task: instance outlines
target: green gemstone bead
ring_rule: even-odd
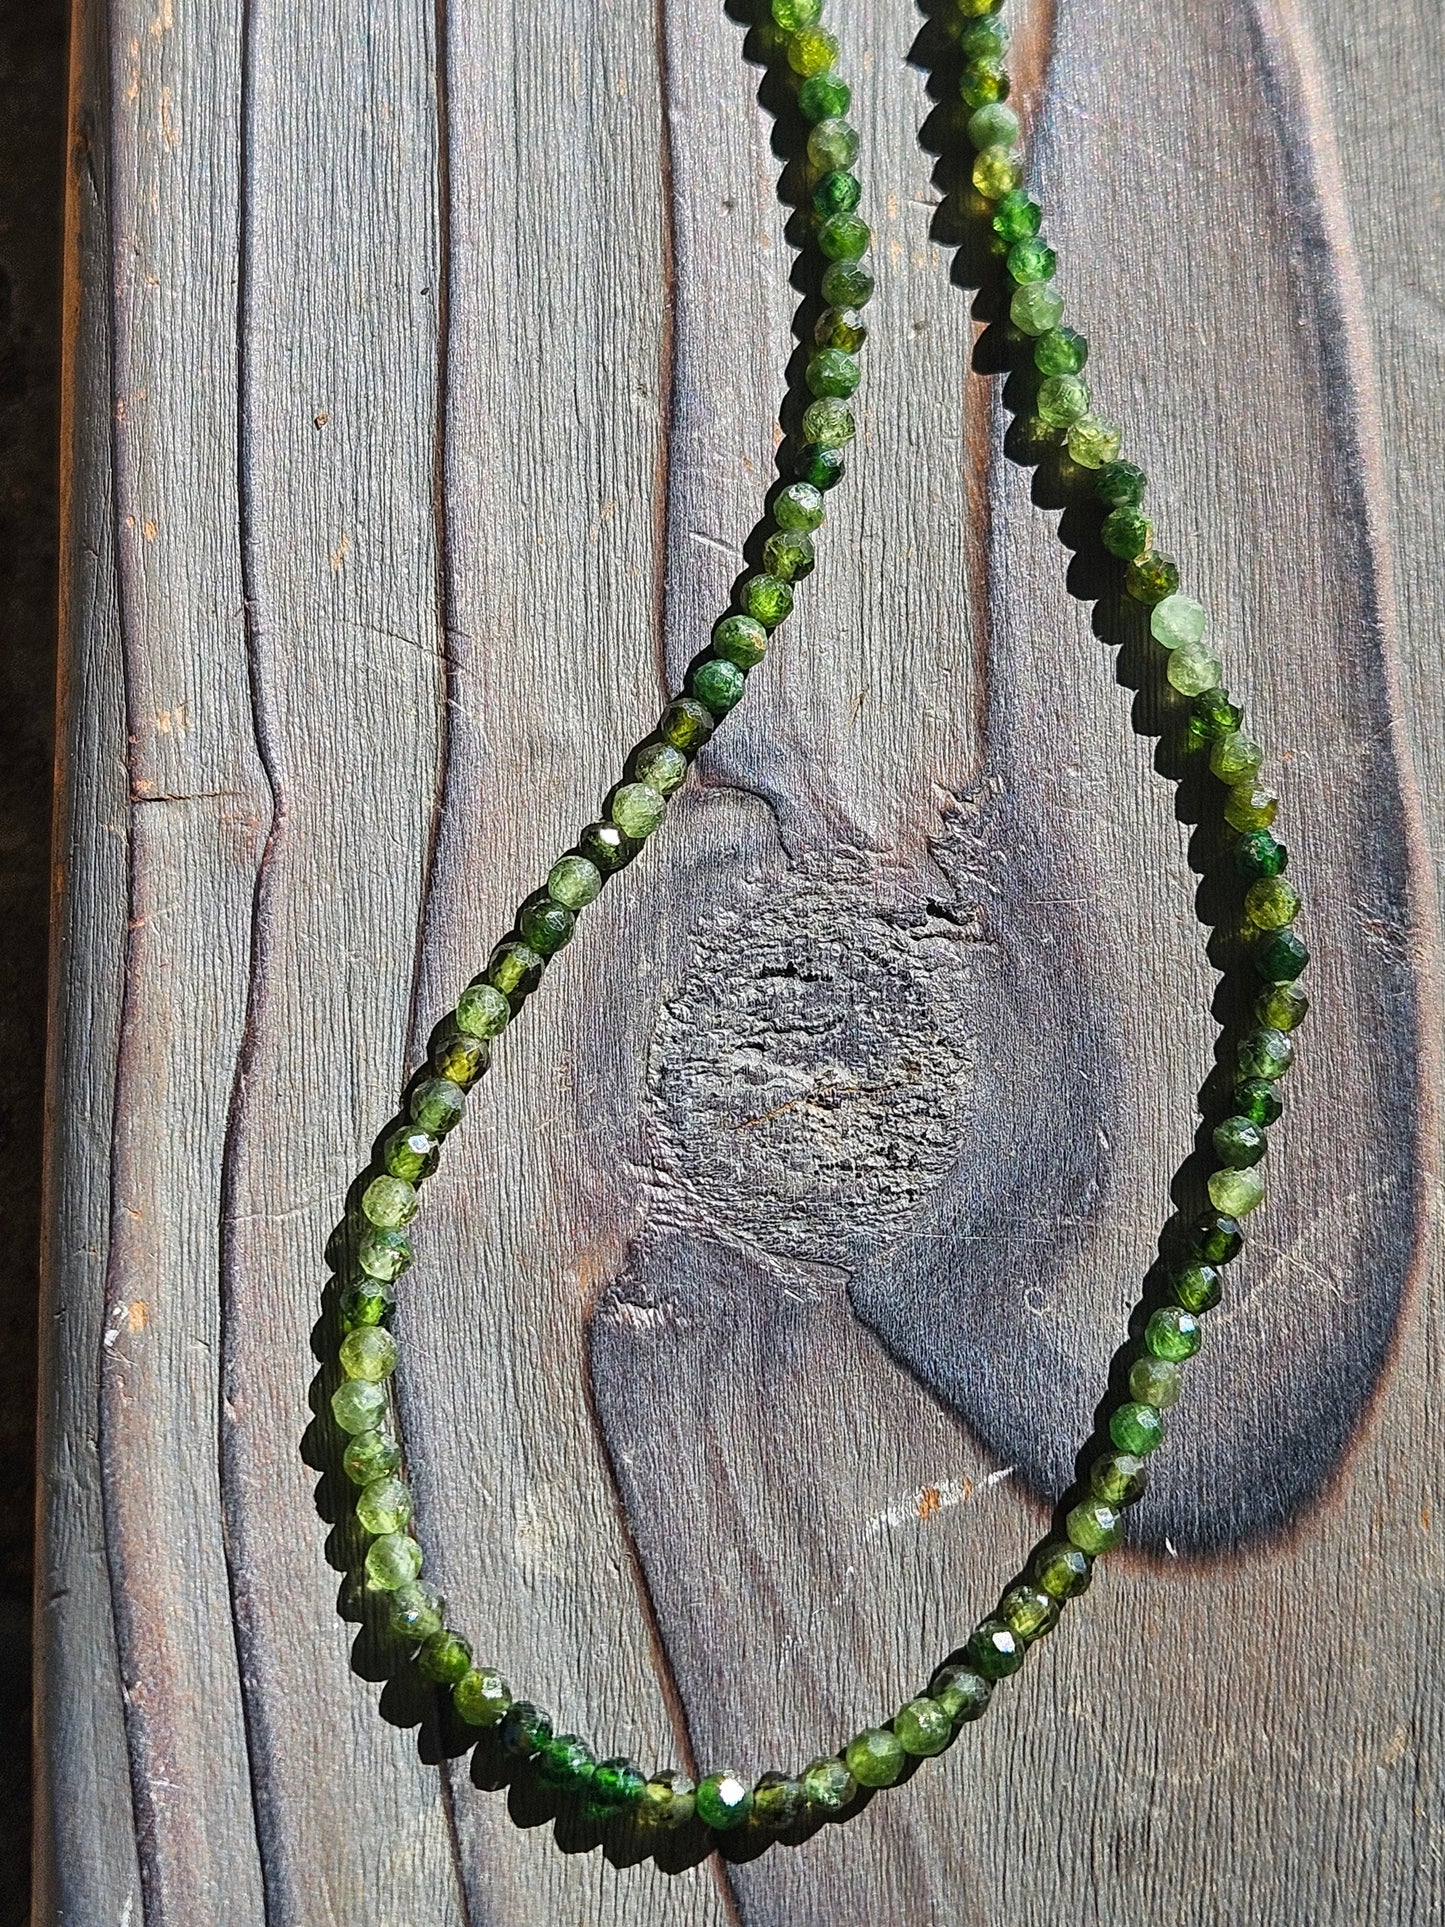
[[[630,772],[633,779],[665,797],[674,793],[686,778],[689,766],[687,756],[670,744],[655,741],[638,748],[631,761]]]
[[[1144,1457],[1162,1443],[1165,1433],[1165,1426],[1158,1410],[1150,1403],[1133,1400],[1120,1405],[1109,1419],[1109,1437],[1119,1450],[1133,1456]]]
[[[824,257],[832,262],[855,262],[865,253],[871,240],[871,232],[867,224],[855,213],[830,215],[819,224],[817,231],[817,244]]]
[[[1042,216],[1040,206],[1031,200],[1025,191],[1015,188],[999,197],[990,224],[994,233],[1000,241],[1008,244],[1034,236],[1039,232]],[[1078,372],[1073,368],[1058,368],[1042,372]]]
[[[1115,460],[1101,469],[1095,483],[1095,493],[1107,508],[1138,507],[1142,502],[1146,487],[1146,479],[1142,470],[1129,461]]]
[[[807,576],[814,566],[814,549],[811,537],[806,532],[791,530],[775,530],[765,541],[763,555],[765,567],[772,576],[788,582]]]
[[[1009,33],[1004,23],[996,17],[973,22],[960,33],[958,44],[964,60],[1002,60],[1009,47]]]
[[[673,1832],[691,1821],[695,1811],[695,1786],[686,1774],[668,1768],[653,1774],[644,1784],[637,1808],[637,1820],[642,1827]]]
[[[410,1492],[403,1482],[393,1476],[383,1476],[374,1480],[361,1490],[356,1501],[355,1516],[363,1531],[375,1535],[401,1532],[412,1516],[412,1500]]]
[[[745,670],[754,667],[766,654],[767,632],[755,619],[741,615],[728,615],[714,627],[711,639],[712,648],[717,655]],[[807,488],[807,484],[793,484],[794,488]],[[816,495],[818,491],[809,489],[809,494]]]
[[[1078,374],[1087,363],[1088,345],[1086,338],[1071,328],[1057,327],[1039,335],[1035,341],[1033,356],[1035,367],[1041,375],[1048,377]]]
[[[494,1726],[501,1721],[512,1704],[512,1697],[506,1684],[496,1671],[473,1668],[453,1687],[453,1703],[459,1716],[470,1726]]]
[[[857,1795],[857,1783],[842,1760],[836,1757],[814,1759],[799,1777],[809,1805],[825,1815],[834,1816],[844,1811]]]
[[[460,1121],[465,1109],[465,1093],[448,1079],[434,1078],[419,1084],[411,1097],[409,1108],[413,1123],[438,1138],[444,1136]],[[396,1270],[402,1270],[410,1261],[409,1249],[404,1261]]]
[[[953,1739],[955,1728],[953,1718],[942,1704],[932,1698],[918,1697],[905,1704],[894,1717],[891,1727],[905,1754],[911,1757],[930,1757],[944,1751]]]
[[[820,292],[824,301],[831,306],[856,310],[865,307],[874,292],[875,280],[871,269],[860,261],[833,261],[825,271],[820,284]]]
[[[1126,566],[1124,584],[1126,592],[1134,599],[1151,607],[1177,591],[1179,584],[1178,566],[1170,558],[1155,551],[1150,551],[1135,558]]]
[[[605,877],[612,875],[631,861],[640,846],[625,836],[613,823],[599,822],[585,827],[578,839],[579,852]]]
[[[1263,760],[1263,752],[1259,744],[1244,732],[1237,729],[1214,742],[1209,760],[1212,773],[1221,781],[1231,787],[1250,781],[1255,777]]]
[[[987,1679],[994,1680],[1011,1675],[1022,1666],[1025,1653],[1024,1644],[1004,1622],[996,1618],[990,1618],[981,1622],[974,1630],[964,1651],[970,1665]]]
[[[996,144],[981,150],[976,157],[971,176],[974,187],[984,200],[996,201],[1005,193],[1018,186],[1021,175],[1021,165],[1012,147]],[[1057,316],[1047,324],[1053,326]],[[1042,332],[1035,329],[1027,332]]]
[[[362,1432],[350,1439],[343,1455],[343,1467],[349,1480],[361,1488],[395,1472],[401,1464],[400,1448],[394,1440],[377,1430],[371,1429]]]
[[[824,447],[841,447],[851,441],[855,432],[855,423],[853,415],[843,402],[833,397],[823,397],[811,403],[804,413],[802,425],[804,434],[811,443]]]
[[[1011,90],[1010,76],[1000,61],[987,57],[966,61],[959,83],[959,95],[964,104],[974,110],[1003,102]],[[1017,124],[1013,138],[1017,139]],[[976,146],[989,144],[974,142]]]
[[[1070,425],[1067,434],[1067,446],[1070,457],[1080,467],[1095,471],[1117,454],[1122,438],[1119,430],[1089,413]]]
[[[971,1667],[955,1663],[945,1663],[935,1673],[929,1685],[928,1697],[940,1705],[957,1726],[981,1717],[986,1710],[992,1694],[992,1682]]]
[[[640,841],[653,833],[662,822],[666,812],[666,799],[649,785],[641,783],[624,783],[614,793],[609,809],[609,817],[629,837]]]
[[[1249,782],[1230,789],[1223,810],[1225,821],[1232,827],[1243,832],[1269,828],[1276,816],[1279,798],[1272,790],[1256,783]]]
[[[569,854],[559,859],[549,872],[547,886],[549,896],[575,913],[597,899],[602,887],[603,877],[596,865],[584,856]]]
[[[783,33],[793,33],[803,28],[816,25],[822,17],[822,0],[771,0],[771,15],[774,23]]]
[[[1060,1601],[1079,1596],[1087,1590],[1092,1580],[1092,1561],[1089,1555],[1066,1540],[1052,1540],[1044,1543],[1035,1551],[1030,1564],[1031,1573],[1040,1590],[1052,1598]]]
[[[832,488],[842,477],[846,470],[846,459],[841,449],[829,449],[807,446],[800,451],[796,466],[798,476],[821,491]]]
[[[517,925],[519,934],[525,944],[540,956],[547,957],[553,955],[569,941],[575,929],[575,918],[571,910],[545,893],[538,893],[523,904],[518,916]]]
[[[1011,1587],[1003,1594],[996,1615],[1026,1644],[1031,1644],[1051,1632],[1058,1623],[1059,1607],[1053,1596],[1036,1587],[1023,1584]]]
[[[1087,1499],[1074,1507],[1066,1517],[1065,1528],[1070,1541],[1094,1557],[1116,1546],[1123,1537],[1124,1521],[1121,1511],[1097,1499]]]
[[[511,1005],[506,995],[494,984],[479,978],[465,989],[458,1001],[456,1016],[457,1027],[466,1034],[489,1038],[497,1036],[504,1030],[512,1015]]]
[[[809,25],[791,33],[787,45],[787,56],[789,64],[797,74],[805,78],[823,74],[835,67],[838,53],[838,45],[834,36],[819,27]]]
[[[1284,929],[1258,938],[1251,951],[1256,970],[1267,983],[1292,982],[1302,973],[1309,960],[1309,952],[1304,943],[1292,929]]]
[[[1171,1277],[1171,1289],[1178,1304],[1183,1308],[1198,1315],[1213,1308],[1219,1303],[1222,1294],[1222,1277],[1213,1266],[1195,1262],[1182,1268]]]
[[[364,1562],[367,1581],[374,1590],[392,1592],[416,1580],[422,1568],[422,1551],[416,1540],[404,1534],[398,1533],[376,1538],[368,1549]]]
[[[1011,298],[1009,313],[1013,325],[1027,335],[1037,337],[1058,329],[1064,306],[1062,296],[1052,282],[1032,282],[1016,288]]]
[[[1206,743],[1215,743],[1236,732],[1242,719],[1241,711],[1229,698],[1227,693],[1221,686],[1214,686],[1193,699],[1189,727],[1189,747],[1197,748]]]
[[[388,1617],[388,1627],[393,1636],[413,1644],[419,1644],[441,1630],[443,1625],[441,1597],[436,1588],[425,1581],[416,1580],[398,1588],[391,1594]]]
[[[525,1760],[534,1758],[553,1733],[552,1723],[548,1714],[530,1702],[514,1701],[502,1718],[500,1738],[503,1751],[515,1758]]]
[[[657,733],[663,742],[684,753],[691,754],[706,741],[715,727],[715,719],[706,706],[696,697],[684,696],[673,701],[664,711],[659,721]],[[640,799],[645,812],[647,799]],[[766,578],[752,578],[756,581]]]
[[[1190,1231],[1191,1245],[1195,1255],[1210,1265],[1218,1265],[1230,1262],[1238,1255],[1243,1246],[1243,1237],[1237,1222],[1229,1216],[1207,1215],[1195,1222]],[[1244,1110],[1236,1090],[1235,1109]]]
[[[1151,520],[1138,507],[1123,507],[1112,510],[1104,519],[1100,531],[1102,543],[1110,553],[1123,560],[1128,560],[1142,554],[1148,546],[1152,532]]]
[[[1194,697],[1219,684],[1222,676],[1222,663],[1218,655],[1205,642],[1181,643],[1169,654],[1165,673],[1171,685],[1183,695]]]
[[[1291,1031],[1303,1021],[1309,1010],[1309,999],[1295,983],[1273,985],[1260,993],[1254,1008],[1255,1019],[1260,1026],[1282,1032]]]
[[[907,1762],[907,1755],[898,1737],[890,1729],[872,1728],[859,1733],[845,1747],[842,1758],[848,1770],[859,1785],[872,1788],[890,1786],[899,1778]]]
[[[540,981],[544,960],[542,956],[525,943],[509,939],[497,945],[489,960],[485,974],[488,981],[508,997],[523,997],[531,993]]]
[[[1261,878],[1252,884],[1246,894],[1244,907],[1248,920],[1261,930],[1274,931],[1292,923],[1302,907],[1300,894],[1289,881],[1282,877]]]
[[[1219,1211],[1239,1220],[1265,1201],[1266,1189],[1264,1181],[1257,1171],[1223,1168],[1211,1174],[1207,1186],[1211,1201]]]
[[[763,1774],[755,1784],[752,1822],[773,1832],[787,1831],[803,1817],[808,1804],[805,1789],[799,1779],[776,1771]]]
[[[1212,1143],[1216,1155],[1224,1165],[1239,1169],[1247,1168],[1259,1162],[1267,1148],[1267,1140],[1261,1128],[1250,1119],[1240,1114],[1225,1119],[1216,1127],[1212,1135]]]
[[[752,1791],[736,1773],[728,1771],[706,1776],[698,1785],[695,1798],[697,1816],[708,1826],[717,1831],[728,1831],[740,1825],[749,1817],[753,1802]]]
[[[417,1657],[418,1667],[425,1677],[440,1685],[455,1687],[472,1669],[472,1653],[469,1643],[454,1630],[443,1628],[424,1642]]]
[[[398,1228],[408,1223],[415,1217],[419,1202],[418,1194],[414,1186],[405,1179],[384,1174],[373,1180],[362,1194],[361,1211],[371,1224],[386,1228]]]
[[[1139,1358],[1131,1368],[1129,1386],[1133,1400],[1141,1405],[1152,1406],[1157,1410],[1167,1409],[1177,1402],[1181,1388],[1181,1375],[1177,1364],[1150,1356]]]
[[[1248,1034],[1239,1047],[1238,1062],[1241,1078],[1273,1081],[1285,1076],[1294,1061],[1294,1048],[1287,1034],[1271,1029],[1260,1029]]]
[[[1150,617],[1150,630],[1153,638],[1169,651],[1185,644],[1196,644],[1202,640],[1207,622],[1207,613],[1202,604],[1183,594],[1172,594],[1153,606]]]
[[[343,1290],[339,1303],[340,1321],[344,1332],[383,1323],[396,1308],[396,1294],[387,1282],[360,1274]]]
[[[745,613],[768,629],[775,627],[791,612],[793,605],[793,592],[789,583],[771,574],[750,576],[743,586],[741,597]]]
[[[1102,1455],[1093,1461],[1089,1474],[1090,1495],[1110,1508],[1124,1508],[1137,1502],[1145,1493],[1148,1478],[1146,1460],[1140,1455],[1115,1452]]]
[[[811,129],[807,142],[807,156],[811,165],[821,173],[851,168],[859,153],[860,141],[857,129],[836,113],[820,120]],[[818,75],[815,82],[826,78]]]
[[[689,690],[715,716],[724,716],[741,699],[746,687],[744,672],[733,663],[725,660],[711,659],[696,665],[689,674]]]
[[[1151,1316],[1145,1330],[1144,1341],[1148,1350],[1154,1357],[1174,1362],[1182,1362],[1198,1353],[1202,1339],[1202,1328],[1197,1317],[1189,1311],[1172,1305],[1159,1307]]]
[[[822,524],[825,514],[823,498],[820,491],[806,483],[795,482],[788,485],[779,493],[772,506],[773,519],[780,530],[810,534]],[[759,636],[760,643],[765,643],[765,636]]]
[[[819,348],[837,350],[855,356],[867,339],[868,330],[861,314],[855,310],[844,308],[826,308],[820,316],[814,330],[814,341]],[[782,526],[817,527],[817,522],[781,523],[775,504],[774,514]]]
[[[1017,285],[1051,280],[1055,274],[1057,262],[1055,251],[1038,238],[1030,238],[1014,243],[1009,249],[1005,263],[1007,273]]]
[[[806,379],[810,391],[816,396],[830,396],[845,399],[851,396],[857,388],[860,375],[860,365],[853,355],[837,349],[826,349],[813,356],[807,364]]]
[[[861,183],[853,173],[839,170],[825,174],[814,188],[811,199],[813,210],[820,221],[834,214],[854,212],[861,199]],[[844,347],[845,343],[825,343]]]
[[[440,1142],[434,1135],[413,1125],[404,1125],[389,1136],[383,1150],[383,1161],[388,1172],[397,1177],[415,1183],[429,1176],[435,1171],[440,1155]]]
[[[798,90],[799,109],[808,121],[815,124],[835,119],[847,113],[852,99],[850,85],[836,73],[824,72],[811,75],[803,81]]]
[[[1018,114],[1000,98],[977,106],[967,122],[967,134],[971,143],[977,150],[1014,148],[1019,138],[1020,126]],[[1016,279],[1040,279],[1046,276],[1015,276]]]
[[[490,1063],[491,1044],[489,1039],[466,1033],[457,1028],[449,1027],[446,1033],[437,1039],[430,1052],[429,1065],[435,1075],[450,1081],[466,1092],[473,1087]]]
[[[1235,868],[1239,875],[1249,881],[1278,876],[1287,868],[1288,850],[1266,830],[1258,830],[1242,835],[1235,849]]]
[[[578,1735],[555,1734],[540,1748],[535,1761],[536,1776],[541,1783],[557,1791],[574,1793],[587,1787],[593,1776],[596,1765],[595,1754]]]
[[[1002,0],[956,0],[956,12],[964,19],[981,18],[994,15],[1000,11]]]
[[[1087,386],[1078,375],[1048,377],[1040,383],[1036,398],[1036,411],[1039,419],[1051,428],[1067,428],[1088,413],[1089,393]]]
[[[379,1227],[368,1223],[363,1226],[356,1247],[357,1264],[369,1276],[389,1283],[400,1276],[409,1266],[412,1260],[410,1242],[403,1230]]]
[[[614,1756],[600,1762],[592,1775],[589,1789],[592,1811],[601,1817],[629,1812],[638,1806],[646,1782],[643,1774],[632,1761],[624,1756]]]
[[[390,1332],[384,1326],[360,1326],[346,1335],[339,1346],[338,1358],[347,1379],[379,1384],[393,1373],[397,1360],[397,1344]]]
[[[388,1410],[388,1397],[379,1384],[368,1380],[348,1380],[334,1391],[331,1398],[331,1408],[335,1422],[344,1433],[359,1435],[375,1430]]]

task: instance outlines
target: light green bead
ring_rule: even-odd
[[[1006,193],[1017,187],[1022,176],[1021,166],[1011,147],[996,144],[985,148],[978,153],[972,171],[973,186],[986,201],[997,201]]]
[[[355,1507],[357,1521],[366,1532],[378,1535],[398,1533],[408,1524],[412,1514],[412,1498],[406,1485],[396,1477],[385,1476],[372,1481],[358,1495]]]
[[[1223,810],[1225,821],[1236,830],[1245,833],[1268,829],[1274,821],[1278,807],[1278,796],[1273,790],[1255,780],[1247,780],[1230,788]]]
[[[379,1384],[366,1380],[349,1380],[337,1388],[331,1399],[332,1413],[339,1428],[349,1434],[358,1435],[374,1430],[385,1415],[388,1407],[388,1397]]]
[[[1280,929],[1293,922],[1302,907],[1302,901],[1298,892],[1285,877],[1261,878],[1252,884],[1245,897],[1245,913],[1250,922],[1262,930]]]
[[[1069,1540],[1082,1551],[1095,1556],[1116,1546],[1123,1537],[1124,1515],[1121,1511],[1098,1499],[1088,1499],[1073,1508],[1066,1517],[1065,1527]]]
[[[1070,457],[1077,465],[1095,471],[1118,456],[1122,439],[1119,429],[1087,413],[1069,426],[1067,437],[1067,446]]]
[[[1196,696],[1218,686],[1222,677],[1221,659],[1203,641],[1191,643],[1181,643],[1169,655],[1166,672],[1169,682],[1185,696]]]
[[[838,53],[838,43],[832,34],[817,26],[807,26],[790,34],[787,44],[787,57],[790,65],[799,76],[804,78],[829,71],[835,66]]]
[[[397,1359],[397,1345],[390,1332],[379,1326],[363,1326],[348,1333],[339,1346],[339,1361],[348,1379],[378,1384],[394,1372]]]
[[[1150,617],[1150,630],[1155,640],[1165,649],[1172,650],[1185,645],[1197,644],[1202,640],[1207,622],[1207,613],[1202,604],[1184,594],[1176,593],[1164,598],[1153,606]]]
[[[1212,746],[1209,761],[1211,771],[1220,780],[1230,787],[1253,780],[1263,762],[1263,752],[1259,744],[1242,731],[1235,730],[1222,737]]]
[[[834,1756],[814,1760],[804,1770],[800,1778],[807,1800],[817,1811],[830,1816],[842,1812],[857,1795],[857,1783],[842,1760]]]
[[[548,876],[547,891],[554,901],[574,911],[586,906],[596,899],[602,887],[602,876],[596,866],[583,856],[570,854],[562,857],[554,864]]]
[[[362,1214],[373,1224],[387,1228],[398,1228],[410,1222],[416,1214],[419,1200],[415,1187],[405,1179],[384,1174],[374,1179],[364,1192],[361,1201]]]
[[[712,635],[712,647],[718,656],[746,670],[761,662],[766,652],[767,633],[762,624],[747,616],[734,614],[724,617],[715,625]],[[805,484],[796,484],[799,489],[807,488],[810,495],[818,495],[818,491]],[[792,526],[782,523],[776,512],[783,502],[781,496],[774,515],[780,526]]]
[[[441,1630],[444,1622],[441,1596],[434,1587],[425,1581],[414,1580],[396,1589],[391,1595],[388,1623],[393,1636],[415,1644],[427,1640]]]
[[[1177,1402],[1182,1386],[1182,1375],[1177,1364],[1146,1355],[1137,1360],[1131,1368],[1129,1382],[1131,1397],[1138,1406],[1153,1407],[1156,1411],[1167,1409]]]
[[[453,1687],[453,1703],[460,1717],[471,1726],[494,1726],[505,1714],[512,1703],[512,1696],[506,1684],[496,1672],[485,1669],[472,1669]]]
[[[866,1787],[881,1787],[895,1784],[906,1764],[907,1756],[899,1738],[888,1729],[876,1728],[863,1731],[850,1741],[844,1750],[843,1759],[848,1770],[859,1784]]]
[[[349,1479],[358,1486],[365,1486],[396,1471],[401,1461],[401,1452],[396,1442],[373,1428],[353,1437],[343,1454],[343,1467]]]
[[[967,134],[971,144],[978,150],[994,148],[1012,149],[1017,143],[1020,131],[1019,116],[1001,100],[981,105],[972,113],[967,124]]]
[[[501,1034],[511,1018],[511,1007],[506,994],[490,983],[480,979],[467,986],[458,1001],[456,1016],[457,1027],[468,1035],[491,1038]]]
[[[687,758],[674,746],[666,743],[654,742],[645,745],[636,752],[632,764],[632,772],[639,782],[665,796],[672,794],[685,779],[689,766]]]
[[[1220,1213],[1238,1219],[1257,1208],[1265,1200],[1266,1190],[1263,1178],[1256,1169],[1233,1169],[1225,1168],[1214,1172],[1209,1178],[1207,1187],[1211,1201]]]
[[[892,1728],[905,1752],[912,1757],[928,1757],[942,1752],[949,1745],[954,1733],[954,1721],[945,1707],[932,1698],[918,1697],[902,1707],[892,1720]]]
[[[393,1592],[417,1579],[424,1563],[421,1548],[415,1540],[402,1533],[393,1533],[377,1538],[367,1552],[365,1563],[366,1576],[372,1587],[382,1591]]]
[[[1066,428],[1087,414],[1089,403],[1089,390],[1079,375],[1063,375],[1047,378],[1040,383],[1036,399],[1036,409],[1039,419],[1051,428]]]
[[[626,783],[615,792],[609,812],[610,820],[628,836],[639,839],[644,838],[656,830],[666,814],[666,800],[659,792],[644,783]]]
[[[668,1768],[654,1774],[644,1785],[636,1813],[637,1821],[642,1827],[673,1831],[687,1824],[695,1814],[696,1790],[692,1781],[686,1774]]]
[[[1064,311],[1063,298],[1051,281],[1025,283],[1015,290],[1010,303],[1010,319],[1016,327],[1029,336],[1040,336],[1057,327]]]
[[[841,399],[825,396],[813,401],[804,412],[802,423],[803,434],[807,442],[826,449],[842,447],[853,439],[857,426],[852,413]]]
[[[356,1244],[356,1261],[361,1270],[371,1277],[389,1283],[401,1275],[411,1264],[412,1258],[410,1243],[403,1229],[374,1226],[366,1222]],[[436,1122],[421,1111],[414,1098],[413,1115],[435,1134]]]

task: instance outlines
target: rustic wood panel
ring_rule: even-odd
[[[434,1022],[606,786],[725,603],[774,467],[774,415],[809,307],[787,283],[790,127],[741,9],[297,4],[78,0],[73,107],[66,571],[42,1464],[40,1917],[67,1921],[818,1922],[871,1918],[1426,1922],[1440,1917],[1437,1277],[1426,1240],[1436,1201],[1438,646],[1441,240],[1400,213],[1438,191],[1441,150],[1424,143],[1445,57],[1424,0],[1362,33],[1339,0],[1032,6],[1015,23],[1032,146],[1102,399],[1129,427],[1170,545],[1216,607],[1237,682],[1275,750],[1320,964],[1268,1219],[1212,1332],[1130,1551],[977,1731],[851,1825],[753,1858],[621,1862],[450,1747],[359,1631],[310,1417],[326,1237]],[[574,1727],[646,1758],[795,1764],[897,1701],[990,1602],[1067,1482],[1166,1216],[1198,1191],[1193,1117],[1214,1049],[1210,835],[1197,782],[1178,785],[1145,652],[1106,596],[1085,524],[1010,426],[958,180],[947,48],[917,11],[841,7],[883,266],[857,452],[798,613],[647,857],[597,908],[499,1059],[432,1189],[402,1310],[399,1408],[430,1566],[493,1658]],[[1390,111],[1366,111],[1388,57]]]

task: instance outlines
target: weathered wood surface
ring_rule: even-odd
[[[587,816],[725,602],[772,471],[774,409],[795,344],[777,160],[740,19],[718,8],[176,0],[78,0],[75,32],[62,731],[42,1445],[39,1917],[72,1923],[1017,1920],[1423,1923],[1445,1916],[1441,1815],[1435,880],[1441,857],[1442,255],[1441,36],[1427,0],[1368,17],[1336,0],[1039,6],[1017,24],[1034,144],[1074,307],[1190,581],[1208,584],[1239,684],[1274,747],[1320,964],[1269,1213],[1192,1381],[1138,1536],[980,1729],[850,1826],[746,1862],[616,1866],[473,1783],[353,1647],[302,1447],[325,1238],[427,1035],[543,867]],[[1027,471],[1003,457],[998,385],[969,371],[976,331],[927,150],[929,33],[911,8],[843,6],[883,273],[856,456],[798,613],[653,849],[594,912],[505,1049],[432,1188],[403,1305],[400,1408],[430,1564],[489,1654],[576,1728],[647,1757],[797,1763],[895,1702],[991,1601],[1067,1479],[1170,1201],[1215,1035],[1184,792],[1153,761],[1154,694],[1093,635]]]

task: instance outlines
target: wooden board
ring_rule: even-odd
[[[1273,754],[1319,962],[1268,1210],[1191,1380],[1133,1541],[978,1729],[852,1823],[791,1847],[662,1865],[606,1853],[447,1747],[356,1625],[312,1417],[325,1241],[434,1024],[601,796],[725,605],[774,470],[775,411],[795,355],[787,125],[740,10],[316,0],[76,0],[73,86],[62,695],[41,1439],[39,1917],[73,1923],[830,1923],[879,1919],[1426,1923],[1445,1914],[1440,1809],[1436,876],[1440,857],[1441,293],[1440,35],[1424,0],[1361,24],[1341,0],[1033,5],[1014,24],[1031,151],[1101,403],[1125,425],[1168,545],[1211,604],[1232,675]],[[881,264],[857,446],[798,610],[652,847],[595,910],[502,1050],[430,1190],[400,1311],[399,1411],[429,1567],[485,1653],[571,1727],[645,1760],[795,1766],[896,1705],[992,1602],[1068,1482],[1167,1216],[1197,1198],[1223,915],[1198,775],[1178,783],[1156,663],[1107,598],[1079,517],[1008,431],[987,298],[976,304],[937,23],[864,1],[838,9]]]

